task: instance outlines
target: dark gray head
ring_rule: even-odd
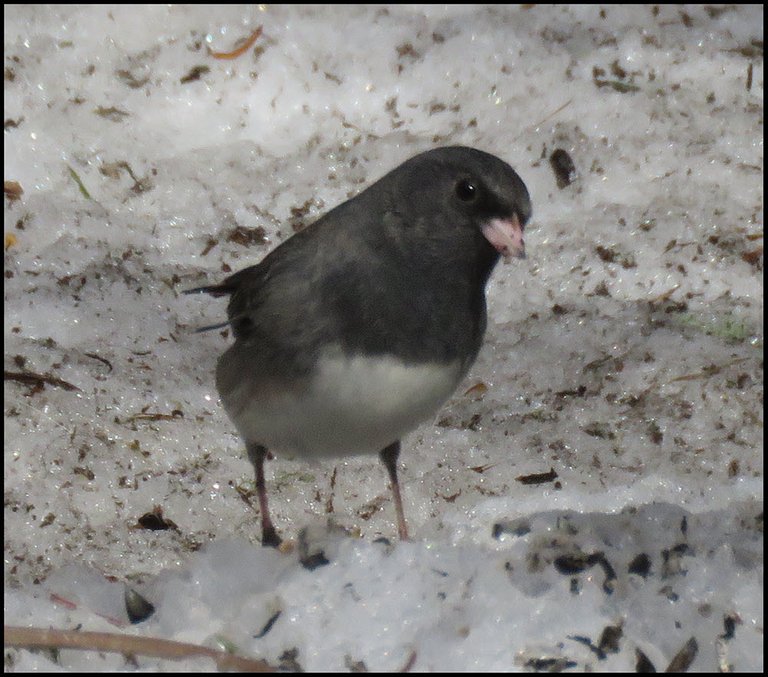
[[[385,228],[382,235],[401,244],[403,249],[418,247],[421,256],[438,256],[443,263],[463,260],[481,267],[485,278],[501,255],[524,257],[523,230],[531,215],[531,202],[525,183],[507,163],[492,155],[469,147],[454,146],[435,149],[417,155],[390,172],[359,196],[364,202],[371,200],[385,207]],[[377,233],[370,233],[371,238],[379,237]]]
[[[493,155],[473,148],[458,146],[451,146],[426,151],[405,162],[385,177],[397,183],[398,195],[411,197],[406,201],[417,209],[422,205],[428,209],[430,205],[424,203],[424,196],[428,196],[449,205],[458,212],[475,218],[506,217],[517,214],[522,226],[531,217],[531,201],[526,187],[519,175],[505,162]]]

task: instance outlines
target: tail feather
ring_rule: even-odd
[[[184,295],[199,293],[205,293],[215,297],[220,297],[232,294],[235,290],[233,286],[226,281],[220,285],[203,286],[182,291]],[[231,319],[224,322],[200,327],[194,330],[194,333],[200,333],[220,329],[231,325]]]
[[[231,321],[229,320],[224,322],[212,325],[209,325],[197,328],[194,331],[194,333],[201,333],[214,330],[223,328],[231,325]]]
[[[182,294],[205,293],[215,297],[219,297],[229,295],[234,292],[234,288],[226,284],[226,282],[222,284],[209,286],[205,286],[184,290],[183,289]]]

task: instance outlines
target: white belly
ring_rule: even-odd
[[[419,366],[407,366],[391,357],[348,357],[335,353],[322,357],[312,380],[301,390],[254,390],[245,383],[228,397],[228,411],[246,440],[264,445],[285,457],[319,458],[378,452],[433,416],[451,394],[464,374],[461,364],[442,365],[435,363]]]

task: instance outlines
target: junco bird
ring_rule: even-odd
[[[281,541],[269,515],[263,464],[270,449],[306,460],[377,452],[390,476],[400,539],[408,538],[397,473],[401,437],[435,414],[452,393],[476,359],[486,326],[485,285],[500,256],[524,258],[523,229],[532,212],[526,185],[510,166],[493,155],[467,147],[443,147],[413,157],[276,248],[258,264],[237,272],[217,285],[190,290],[229,297],[228,322],[236,340],[217,362],[216,384],[225,408],[243,439],[255,471],[264,545],[277,546]]]

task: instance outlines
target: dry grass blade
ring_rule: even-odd
[[[228,52],[215,52],[209,48],[209,53],[213,58],[230,60],[238,57],[245,53],[256,41],[261,35],[263,27],[259,26],[241,45],[232,51]]]

